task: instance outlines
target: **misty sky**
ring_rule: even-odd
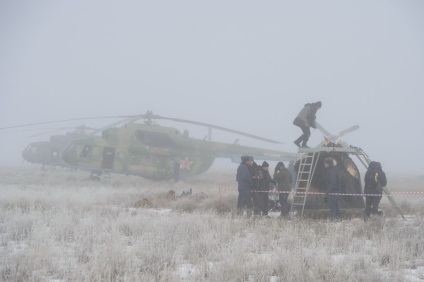
[[[293,142],[300,134],[300,129],[292,125],[293,120],[305,103],[321,100],[323,105],[316,119],[331,132],[337,132],[355,124],[362,128],[342,139],[349,143],[364,148],[373,159],[380,161],[388,171],[424,173],[423,155],[424,33],[424,1],[82,1],[56,1],[0,1],[0,127],[35,122],[90,116],[139,114],[151,110],[158,114],[211,123],[286,142],[278,147],[241,138],[241,144],[250,144],[287,151],[296,151]],[[40,131],[29,129],[25,132],[14,130],[0,131],[0,164],[22,162],[21,152],[29,142],[49,139],[49,135],[36,138],[27,137]],[[320,143],[323,135],[317,131],[312,131],[311,145]],[[208,132],[204,129],[190,127],[192,136],[202,137]],[[85,121],[86,125],[99,127],[110,121]],[[41,127],[79,126],[80,121]],[[237,138],[220,133],[217,137],[230,141]],[[173,124],[182,130],[189,126]]]

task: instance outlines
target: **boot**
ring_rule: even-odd
[[[307,146],[307,142],[304,141],[302,144],[302,148],[309,148],[311,147]]]
[[[295,140],[294,143],[296,146],[300,148],[301,146],[300,141],[299,140]]]
[[[303,136],[302,134],[299,138],[294,141],[294,143],[296,146],[300,148],[301,147],[301,143],[303,140]]]

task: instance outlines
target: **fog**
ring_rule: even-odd
[[[131,115],[152,111],[157,114],[215,124],[282,141],[285,145],[273,146],[240,137],[242,144],[295,152],[294,141],[302,132],[291,123],[305,103],[322,101],[323,105],[317,114],[317,121],[330,131],[336,133],[358,123],[361,129],[341,138],[346,142],[363,148],[372,158],[381,162],[387,171],[409,173],[424,173],[422,140],[424,136],[422,111],[424,98],[424,2],[419,1],[116,1],[0,1],[0,127],[88,116]],[[115,120],[93,120],[46,125],[37,127],[0,130],[0,161],[2,165],[23,163],[21,152],[29,142],[47,140],[49,136],[28,137],[47,129],[85,124],[89,126],[100,127]],[[201,138],[207,134],[207,129],[173,123],[179,129],[189,128],[192,136]],[[218,140],[231,142],[238,137],[213,131]],[[310,140],[311,146],[322,141],[323,135],[315,129]]]

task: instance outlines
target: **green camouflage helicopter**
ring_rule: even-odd
[[[182,178],[189,178],[200,174],[208,170],[216,158],[228,158],[235,162],[239,162],[242,155],[252,155],[257,160],[294,161],[298,158],[296,153],[262,149],[253,147],[241,146],[236,142],[232,144],[211,141],[211,130],[216,129],[229,132],[272,143],[281,143],[276,141],[214,125],[188,120],[160,116],[147,111],[147,113],[135,116],[129,116],[124,120],[103,128],[101,136],[90,136],[74,140],[64,149],[61,155],[61,159],[65,165],[89,171],[98,176],[111,173],[117,173],[129,175],[135,175],[153,179],[169,179],[174,177],[176,169]],[[152,120],[167,120],[204,126],[209,129],[208,138],[202,139],[191,138],[187,131],[181,132],[174,128],[157,125]],[[144,119],[144,123],[136,123],[139,119]],[[113,127],[121,123],[121,127]]]

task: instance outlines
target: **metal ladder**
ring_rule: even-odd
[[[299,213],[301,218],[303,215],[305,205],[307,196],[311,183],[319,156],[320,156],[320,151],[317,152],[307,153],[301,158],[297,175],[296,183],[295,188],[295,192],[293,196],[293,200],[290,213],[293,215]]]

